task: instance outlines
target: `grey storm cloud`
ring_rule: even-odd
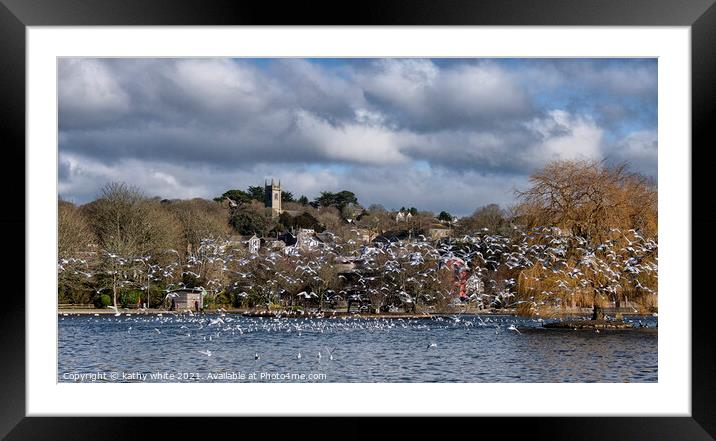
[[[260,184],[266,176],[280,177],[289,191],[314,197],[322,190],[352,189],[363,203],[382,203],[387,207],[409,205],[431,210],[448,209],[463,215],[488,202],[511,203],[513,187],[526,185],[528,175],[551,159],[591,158],[630,161],[636,170],[656,178],[656,61],[619,60],[484,60],[376,59],[372,60],[238,59],[81,59],[65,58],[58,60],[59,100],[59,189],[62,196],[80,203],[93,199],[103,184],[117,179],[141,185],[148,194],[166,197],[213,197],[228,189]]]

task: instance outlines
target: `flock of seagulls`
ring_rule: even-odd
[[[456,297],[456,286],[445,274],[446,262],[458,259],[478,283],[467,292],[471,302],[511,307],[525,303],[535,306],[546,304],[560,305],[570,295],[579,290],[592,290],[608,300],[627,290],[656,295],[648,280],[654,280],[658,272],[657,239],[645,238],[639,231],[612,229],[608,238],[595,244],[552,227],[523,231],[516,229],[510,237],[483,232],[433,244],[421,238],[410,240],[391,239],[385,243],[362,245],[353,240],[344,241],[337,236],[319,247],[289,256],[277,251],[246,255],[246,251],[232,248],[228,242],[206,238],[195,252],[181,259],[175,249],[163,254],[177,258],[162,266],[148,255],[138,259],[130,259],[106,252],[106,259],[114,263],[104,268],[93,268],[83,259],[61,259],[58,264],[59,273],[90,279],[108,273],[118,280],[118,288],[133,287],[144,290],[153,283],[160,283],[168,290],[185,287],[182,281],[185,276],[194,277],[210,295],[228,291],[241,300],[251,297],[254,304],[266,304],[282,300],[296,303],[345,301],[356,291],[378,304],[392,297],[404,304],[436,305],[440,300]],[[347,260],[359,263],[350,281],[336,270],[336,265]],[[516,300],[521,276],[529,295]],[[521,272],[526,269],[537,269],[527,274]]]

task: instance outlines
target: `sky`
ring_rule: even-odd
[[[140,187],[149,198],[214,198],[227,190],[263,184],[266,178],[280,179],[284,190],[313,199],[323,191],[353,190],[362,205],[380,204],[389,209],[408,207],[463,216],[493,202],[506,207],[515,202],[515,191],[528,187],[530,175],[554,159],[595,159],[613,163],[628,161],[632,170],[657,179],[657,59],[424,59],[402,58],[361,59],[97,58],[62,58],[58,60],[59,197],[80,204],[94,200],[106,182],[123,182]]]

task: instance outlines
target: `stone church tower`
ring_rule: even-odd
[[[272,177],[270,185],[267,180],[265,183],[265,208],[271,208],[273,217],[277,217],[282,213],[281,196],[281,186],[280,181],[276,185]]]

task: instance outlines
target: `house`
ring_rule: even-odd
[[[197,311],[203,308],[203,299],[206,293],[203,289],[197,288],[182,288],[184,289],[179,289],[169,292],[165,298],[165,302],[170,310],[184,311],[186,310]]]
[[[453,230],[449,228],[434,227],[428,230],[428,235],[430,239],[434,240],[438,240],[446,238],[451,237]]]
[[[248,241],[248,248],[250,253],[257,254],[259,251],[261,244],[261,240],[254,234]]]
[[[399,211],[396,216],[396,222],[399,222],[408,221],[414,216],[408,211]]]

